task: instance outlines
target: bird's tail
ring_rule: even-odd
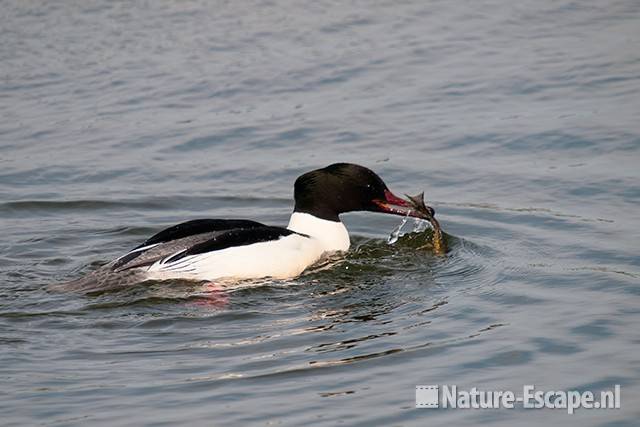
[[[54,291],[69,292],[77,292],[86,293],[98,291],[108,290],[131,285],[141,282],[147,279],[143,269],[133,269],[117,272],[112,269],[110,263],[91,272],[80,278],[71,281],[55,284],[50,286],[50,290]]]

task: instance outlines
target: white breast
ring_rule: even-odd
[[[338,221],[331,221],[318,218],[310,214],[295,212],[291,215],[289,224],[287,228],[293,231],[307,235],[317,240],[321,243],[322,247],[325,252],[342,251],[347,251],[350,245],[350,241],[348,231],[342,222]]]

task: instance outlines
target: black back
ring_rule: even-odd
[[[250,220],[236,219],[229,220],[225,219],[197,219],[175,225],[159,232],[151,237],[128,253],[114,261],[111,266],[112,270],[125,269],[140,266],[139,263],[131,264],[132,261],[144,254],[148,254],[150,249],[141,249],[147,246],[173,242],[193,236],[197,236],[231,230],[255,230],[266,226],[260,223]],[[144,257],[145,259],[144,264],[154,263],[156,259]],[[158,251],[155,247],[151,249],[155,253],[162,254],[162,251]],[[203,239],[192,239],[191,240],[198,241]]]
[[[195,219],[175,225],[159,232],[148,239],[135,249],[153,244],[165,242],[203,233],[241,228],[246,229],[264,227],[264,225],[255,221],[240,219]]]

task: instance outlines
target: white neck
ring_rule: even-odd
[[[338,221],[332,221],[321,219],[307,213],[294,212],[291,217],[287,228],[298,233],[305,234],[321,242],[324,251],[347,251],[350,245],[350,241],[348,231],[342,222]]]

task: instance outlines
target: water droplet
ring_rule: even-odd
[[[403,219],[401,223],[392,231],[388,238],[387,243],[391,245],[397,242],[400,237],[404,235],[405,234],[401,234],[401,231],[403,227],[406,223],[408,219],[408,215],[403,218]]]
[[[428,228],[430,224],[426,220],[418,218],[415,218],[413,232],[415,233],[419,233],[423,232]]]

